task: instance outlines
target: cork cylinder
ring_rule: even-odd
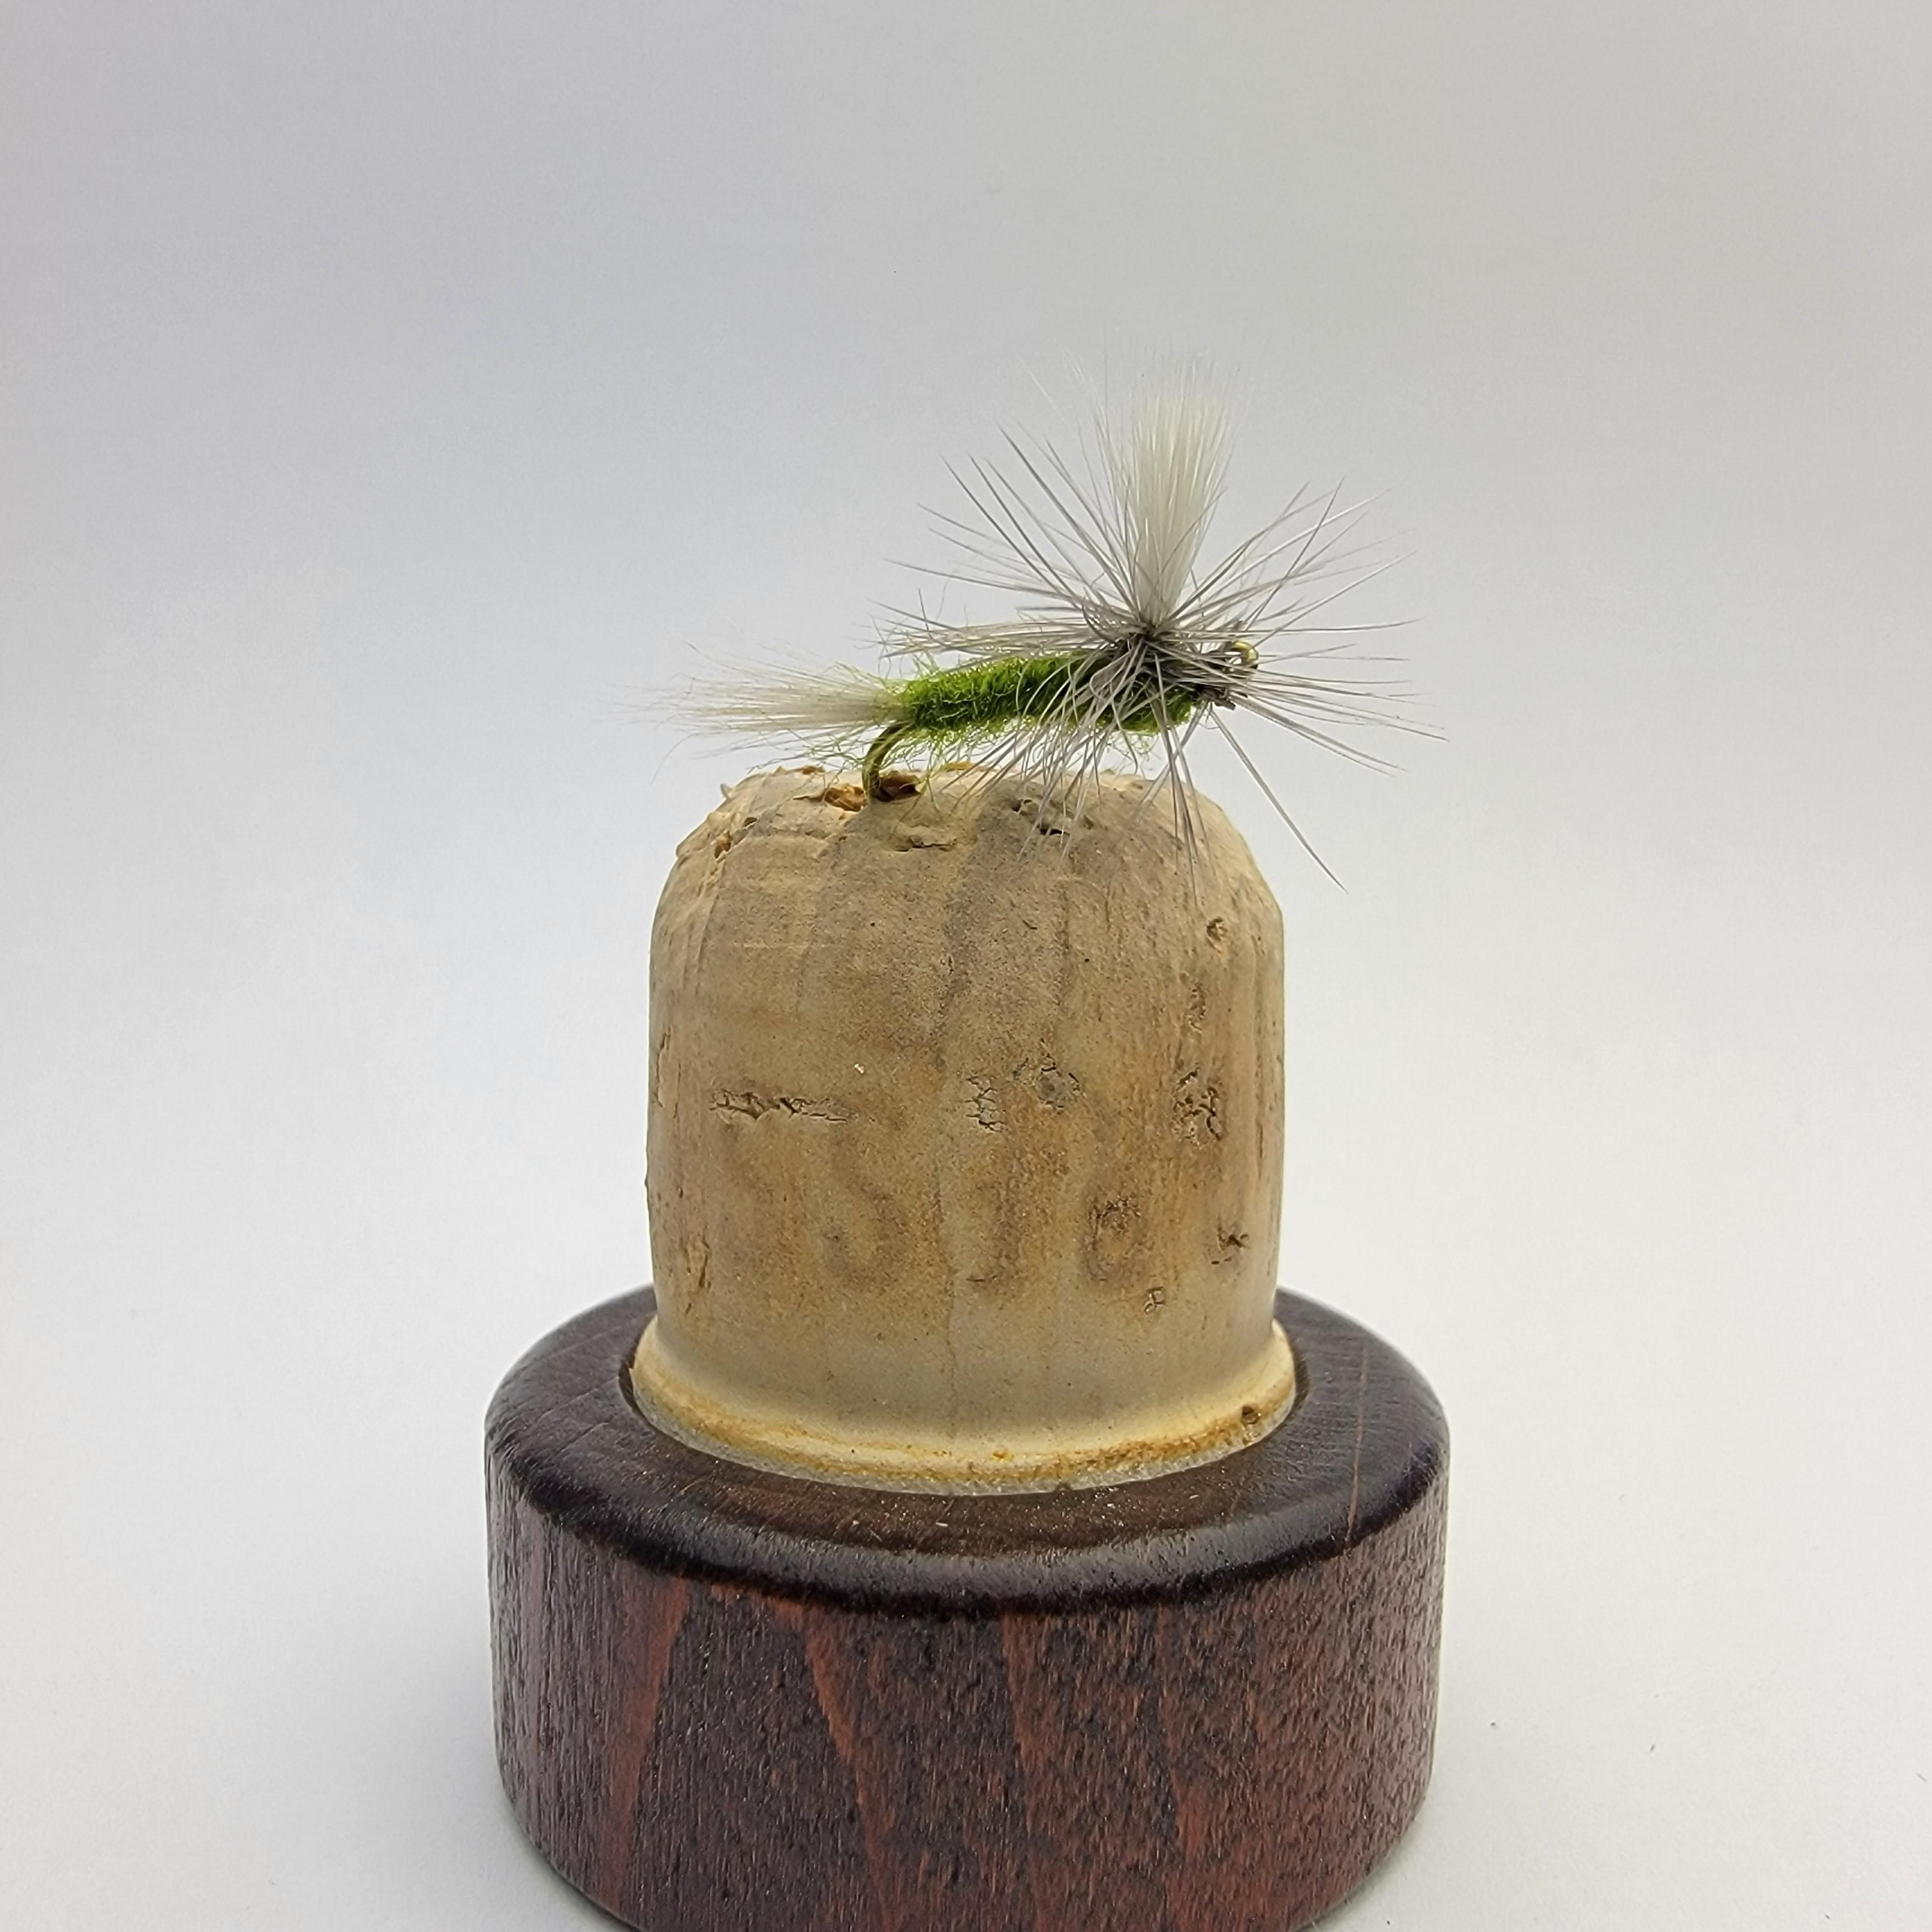
[[[1292,1403],[1294,1355],[1274,1316],[1282,1151],[1282,932],[1279,908],[1238,836],[1212,802],[1197,799],[1192,848],[1178,839],[1168,800],[1136,777],[1104,778],[1077,824],[1064,829],[1028,788],[975,771],[940,772],[916,796],[878,802],[809,769],[766,773],[740,783],[680,848],[652,932],[648,1189],[657,1302],[632,1364],[633,1396],[652,1421],[688,1443],[758,1467],[880,1488],[998,1491],[1117,1482],[1212,1459],[1265,1435]]]

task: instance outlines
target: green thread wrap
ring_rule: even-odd
[[[909,740],[934,745],[997,734],[1018,722],[1048,719],[1064,711],[1108,662],[1103,656],[1070,653],[998,659],[925,671],[910,679],[891,694],[890,718],[865,754],[861,774],[868,797],[882,800],[891,795],[881,788],[886,758]],[[1199,692],[1163,688],[1150,676],[1124,687],[1108,706],[1106,728],[1136,734],[1153,734],[1184,722],[1202,700]]]

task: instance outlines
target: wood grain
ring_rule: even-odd
[[[1303,1393],[1290,1419],[1264,1442],[1212,1466],[1120,1488],[998,1498],[891,1494],[796,1481],[710,1458],[651,1430],[628,1402],[622,1370],[652,1304],[644,1293],[595,1309],[542,1342],[507,1378],[490,1412],[488,1452],[498,1745],[506,1790],[532,1840],[569,1882],[627,1923],[652,1932],[1278,1932],[1306,1924],[1357,1886],[1400,1836],[1424,1796],[1432,1742],[1448,1446],[1440,1410],[1417,1372],[1377,1338],[1319,1305],[1283,1295],[1279,1311],[1296,1344]]]

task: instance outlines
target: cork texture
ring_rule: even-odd
[[[1196,800],[1202,838],[1190,866],[1165,800],[1136,777],[1108,776],[1071,838],[1044,826],[1034,793],[974,772],[940,773],[919,796],[869,803],[824,773],[785,770],[747,779],[680,846],[653,929],[648,1187],[659,1311],[636,1358],[638,1397],[665,1426],[743,1458],[859,1481],[975,1486],[1102,1480],[1221,1453],[1273,1426],[1292,1393],[1292,1358],[1272,1318],[1282,1156],[1282,931],[1279,909],[1240,838],[1211,802]]]

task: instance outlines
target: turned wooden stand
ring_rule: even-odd
[[[497,1741],[506,1790],[530,1837],[566,1880],[644,1932],[1292,1932],[1336,1904],[1383,1859],[1416,1813],[1430,1775],[1442,1590],[1447,1439],[1442,1411],[1416,1370],[1372,1334],[1319,1304],[1282,1294],[1276,1310],[1295,1348],[1299,1394],[1288,1420],[1258,1444],[1206,1466],[1120,1486],[1000,1496],[881,1492],[783,1477],[707,1456],[655,1430],[632,1404],[626,1366],[653,1301],[646,1291],[595,1308],[545,1338],[510,1372],[490,1410],[487,1443]]]

